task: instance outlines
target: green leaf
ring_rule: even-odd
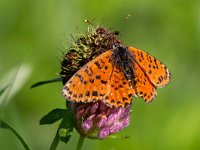
[[[0,91],[0,96],[3,94],[8,87],[8,85],[7,85],[2,89]]]
[[[73,130],[74,125],[73,120],[73,116],[71,110],[67,110],[64,118],[61,123],[59,127],[58,133],[61,141],[64,141],[62,142],[67,143],[69,140],[71,136],[71,134]]]
[[[43,81],[38,82],[32,85],[31,88],[33,88],[46,84],[57,82],[62,82],[62,78],[56,78],[54,79]]]
[[[1,119],[0,120],[0,128],[3,128],[8,129],[9,128],[6,123],[6,122]]]
[[[55,136],[50,148],[50,150],[56,150],[57,146],[58,146],[59,140],[60,140],[66,143],[70,140],[71,134],[72,133],[74,124],[73,123],[73,118],[72,113],[70,109],[67,109],[64,117],[59,126],[57,131],[56,136]]]
[[[62,109],[56,108],[58,109],[55,109],[50,112],[46,115],[42,117],[40,121],[40,125],[49,124],[51,124],[59,120],[60,119],[64,118],[64,116],[65,116],[67,111],[65,110],[67,109]]]
[[[30,150],[30,147],[28,145],[19,133],[13,128],[5,121],[0,118],[0,127],[3,128],[10,129],[16,136],[20,141],[23,146],[24,146],[25,150]]]

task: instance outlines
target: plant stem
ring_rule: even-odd
[[[77,145],[76,150],[81,150],[81,148],[82,148],[85,137],[81,135],[80,134],[79,140]]]
[[[56,150],[57,147],[59,142],[59,135],[57,130],[56,136],[55,136],[50,148],[50,150]]]

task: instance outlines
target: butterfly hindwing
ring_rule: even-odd
[[[125,77],[123,72],[118,68],[115,65],[113,68],[113,71],[110,77],[109,83],[110,85],[109,92],[107,93],[107,97],[108,98],[104,99],[104,103],[110,103],[115,106],[120,107],[118,106],[123,106],[123,107],[132,102],[132,101],[131,97],[136,95],[135,91],[129,84],[129,83]]]
[[[154,100],[157,94],[156,88],[151,82],[148,77],[143,71],[141,67],[136,63],[134,64],[135,76],[135,82],[136,80],[135,90],[138,96],[139,96],[143,99],[148,103]]]
[[[157,87],[162,87],[168,84],[170,80],[170,73],[167,67],[163,64],[157,59],[149,54],[141,50],[137,49],[133,47],[128,47],[129,51],[131,51],[133,53],[134,57],[135,60],[148,77],[153,84]]]

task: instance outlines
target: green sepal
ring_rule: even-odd
[[[62,142],[67,143],[69,140],[71,136],[73,129],[74,126],[73,117],[71,110],[67,109],[66,112],[65,116],[60,124],[58,131],[59,136],[61,141],[64,141]]]
[[[40,125],[48,124],[52,124],[57,121],[65,117],[66,113],[66,109],[61,109],[57,108],[51,111],[46,115],[42,117],[40,121]]]

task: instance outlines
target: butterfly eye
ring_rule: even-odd
[[[121,46],[120,44],[114,44],[113,46],[113,50],[114,49]]]

